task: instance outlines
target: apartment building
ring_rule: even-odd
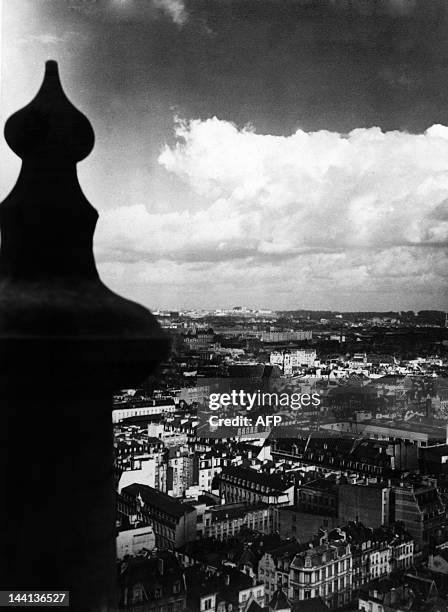
[[[252,469],[237,467],[227,467],[217,476],[220,494],[224,497],[227,503],[234,502],[243,502],[252,504],[257,502],[261,502],[269,504],[274,504],[278,506],[291,505],[294,501],[294,484],[287,482],[277,475],[267,474],[261,473]]]
[[[124,488],[120,493],[125,500],[137,501],[147,517],[151,520],[154,531],[157,547],[162,548],[175,549],[196,538],[196,509],[188,504],[183,504],[169,496],[151,487],[135,483]]]
[[[348,603],[352,596],[352,556],[350,543],[339,543],[333,544],[327,542],[298,553],[290,564],[289,598],[294,601],[299,601],[321,597],[330,608],[335,609]]]
[[[446,525],[446,515],[445,506],[439,492],[432,482],[422,480],[414,482],[402,482],[399,487],[393,487],[391,494],[395,521],[402,521],[415,543],[416,551],[425,550],[430,546],[439,543],[441,537]]]
[[[205,510],[203,521],[203,533],[204,537],[213,537],[219,540],[225,539],[227,537],[234,536],[244,527],[261,533],[270,534],[277,530],[277,509],[273,506],[261,502],[251,505],[242,502],[238,503],[233,503],[212,507]]]

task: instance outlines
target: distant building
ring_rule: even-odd
[[[260,338],[262,342],[271,343],[290,342],[310,340],[312,339],[312,330],[306,330],[304,331],[278,331],[262,332]]]
[[[399,440],[412,443],[419,447],[425,447],[429,445],[445,442],[446,438],[446,427],[441,427],[429,425],[424,423],[395,421],[391,420],[383,422],[375,420],[358,422],[345,420],[347,421],[325,425],[323,427],[337,431],[341,431],[358,435],[362,435],[366,438],[382,440],[397,441]],[[418,469],[417,456],[415,452],[415,459],[413,465],[409,465],[407,469]]]
[[[291,563],[290,574],[289,598],[294,602],[321,597],[330,608],[339,608],[349,603],[352,596],[352,556],[350,544],[331,544],[325,543],[297,554]]]
[[[305,367],[312,367],[317,357],[316,349],[296,349],[298,350],[286,351],[275,351],[270,354],[270,364],[279,366],[282,370],[284,374],[290,374],[295,370]]]
[[[302,510],[324,515],[337,515],[338,501],[338,494],[339,488],[335,480],[328,478],[320,478],[307,483],[301,486],[298,492],[298,504]]]
[[[144,400],[146,401],[132,402],[126,402],[119,404],[114,404],[114,408],[112,412],[112,420],[114,424],[130,417],[138,417],[152,415],[160,415],[175,412],[177,408],[174,401],[171,402],[167,400],[160,401],[156,400]]]
[[[213,329],[210,328],[206,329],[200,329],[193,331],[189,331],[183,337],[184,343],[189,351],[195,351],[209,348],[215,340],[215,335]]]
[[[421,447],[419,450],[419,454],[420,466],[422,473],[434,475],[448,474],[448,444],[445,443],[425,448]]]
[[[161,491],[166,491],[167,467],[165,460],[165,453],[161,452],[150,455],[146,455],[138,457],[132,457],[132,461],[122,465],[122,470],[118,486],[119,493],[124,488],[136,482],[149,486]]]
[[[303,549],[303,545],[301,545],[295,540],[291,540],[265,552],[261,558],[258,565],[258,579],[265,584],[266,601],[270,601],[279,587],[283,589],[288,594],[290,565],[295,555]]]
[[[219,572],[198,583],[198,571],[195,567],[187,584],[188,588],[190,606],[188,609],[193,611],[204,612],[210,611],[215,612],[246,612],[254,610],[262,610],[265,598],[264,584],[256,579],[233,567],[223,565]],[[256,604],[254,608],[250,608],[252,603]]]
[[[358,522],[351,522],[328,533],[327,540],[331,542],[350,543],[352,555],[352,586],[355,591],[372,580],[390,575],[393,570],[400,570],[409,569],[414,563],[414,542],[409,534],[401,524],[395,524],[389,527],[379,527],[375,529],[369,528]]]
[[[280,439],[272,440],[271,452],[274,461],[282,459],[317,466],[321,466],[332,469],[349,470],[363,475],[384,478],[390,476],[394,470],[412,469],[412,465],[418,466],[416,445],[400,440],[391,441],[366,439],[361,436],[337,436],[333,434],[325,435],[325,432],[316,432],[307,437],[299,438],[293,441]],[[329,428],[333,427],[330,423]]]
[[[439,542],[446,524],[446,512],[440,494],[434,485],[423,482],[414,484],[401,482],[401,486],[392,488],[392,502],[395,521],[402,521],[406,529],[415,541],[418,550],[426,549],[430,546]]]
[[[169,496],[151,487],[135,483],[124,488],[120,494],[125,498],[136,500],[142,508],[151,519],[156,539],[156,547],[174,549],[196,538],[196,510],[187,504],[183,504]]]
[[[174,556],[167,551],[162,551],[150,558],[138,557],[121,562],[118,574],[118,593],[119,603],[118,608],[119,612],[134,612],[170,610],[174,612],[185,612],[187,604],[184,573]]]
[[[197,465],[197,480],[200,490],[210,491],[212,488],[212,483],[215,476],[221,472],[224,464],[227,459],[223,457],[221,453],[212,451],[209,451],[199,454]]]
[[[116,539],[117,545],[117,559],[120,560],[127,556],[135,556],[144,551],[152,551],[155,547],[155,538],[154,531],[151,525],[146,525],[144,526],[122,530],[118,534]]]
[[[277,531],[277,509],[271,505],[265,504],[260,502],[253,505],[249,505],[245,503],[232,503],[208,508],[204,514],[204,520],[203,533],[204,537],[211,537],[222,540],[228,537],[235,536],[244,527],[261,533],[268,534]]]
[[[377,527],[381,525],[387,525],[390,521],[390,488],[386,483],[362,484],[347,484],[341,483],[338,487],[338,514],[340,522],[347,522],[352,521],[359,522],[368,527]]]
[[[166,490],[168,494],[174,497],[179,497],[183,496],[185,492],[194,482],[195,465],[197,462],[195,455],[190,452],[189,447],[173,447],[169,448],[167,475],[167,481]]]
[[[360,591],[358,609],[367,612],[381,612],[385,611],[404,612],[411,610],[426,610],[436,612],[447,612],[448,605],[446,600],[440,598],[434,580],[416,575],[406,574],[400,579],[384,579],[373,582]]]
[[[335,527],[339,524],[336,515],[327,513],[323,514],[316,511],[304,511],[301,507],[294,505],[279,507],[278,512],[279,533],[282,538],[293,538],[300,542],[308,542],[313,535],[317,533],[320,529],[330,529]]]
[[[227,467],[217,476],[220,493],[225,499],[227,503],[234,502],[241,502],[250,503],[263,502],[269,504],[274,504],[278,506],[289,505],[294,502],[294,485],[286,482],[279,476],[261,473],[252,469],[237,467]]]

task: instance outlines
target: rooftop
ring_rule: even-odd
[[[195,509],[186,504],[183,504],[166,494],[159,491],[147,485],[135,483],[123,488],[122,493],[130,496],[136,498],[140,497],[145,505],[155,508],[171,516],[178,518],[189,512],[194,512]]]

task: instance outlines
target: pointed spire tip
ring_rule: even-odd
[[[47,60],[45,63],[45,71],[46,75],[50,76],[54,75],[58,75],[59,71],[58,70],[58,63],[54,60]]]

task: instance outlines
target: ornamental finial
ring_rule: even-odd
[[[5,137],[9,146],[18,156],[24,160],[31,157],[68,159],[76,162],[86,157],[92,150],[94,143],[94,133],[89,121],[68,99],[63,89],[60,81],[57,62],[50,60],[46,62],[45,75],[41,86],[35,98],[26,106],[12,115],[8,120],[5,126]]]

